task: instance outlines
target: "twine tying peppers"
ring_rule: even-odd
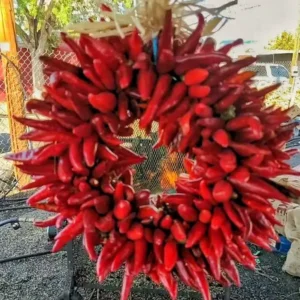
[[[275,89],[277,85],[258,90],[251,86],[251,79],[256,73],[241,70],[255,61],[251,56],[234,62],[227,54],[240,40],[217,50],[211,40],[200,41],[205,19],[198,14],[198,26],[191,35],[184,40],[175,39],[171,10],[167,10],[164,25],[158,36],[157,62],[154,61],[153,44],[143,42],[137,29],[123,39],[117,36],[94,38],[86,34],[81,35],[78,43],[63,33],[62,38],[75,54],[81,66],[77,66],[49,57],[41,57],[45,65],[44,72],[51,78],[43,100],[30,99],[26,104],[27,111],[44,116],[46,120],[36,120],[16,117],[19,122],[33,129],[20,139],[47,143],[40,148],[8,155],[24,173],[32,175],[34,180],[22,189],[40,188],[26,201],[30,206],[56,213],[53,217],[35,224],[40,227],[55,226],[60,228],[67,219],[68,223],[56,236],[53,252],[58,251],[79,235],[83,235],[83,244],[91,260],[97,261],[96,270],[100,283],[124,264],[125,268],[121,299],[127,299],[135,277],[142,272],[155,283],[164,285],[173,300],[177,298],[178,280],[201,293],[205,300],[211,299],[208,282],[208,276],[224,286],[241,285],[235,262],[254,270],[255,258],[247,246],[248,241],[270,251],[269,239],[278,239],[273,227],[277,223],[274,210],[268,199],[273,198],[288,202],[288,191],[272,182],[270,178],[284,174],[296,174],[285,161],[293,154],[280,150],[292,135],[294,125],[280,125],[290,120],[286,112],[274,107],[263,108],[264,95]],[[173,152],[186,153],[184,164],[187,174],[181,175],[176,184],[176,194],[162,194],[153,201],[148,190],[134,191],[132,166],[146,159],[123,146],[119,137],[131,136],[133,131],[130,125],[138,119],[140,127],[149,133],[154,120],[159,124],[159,138],[154,148],[166,146]],[[101,244],[100,254],[95,248]]]

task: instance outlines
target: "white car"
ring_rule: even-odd
[[[246,68],[244,69],[248,71],[252,71],[256,72],[256,76],[253,78],[254,84],[257,88],[262,88],[269,85],[277,83],[281,83],[283,85],[288,85],[289,83],[289,72],[283,65],[267,63],[257,63]]]

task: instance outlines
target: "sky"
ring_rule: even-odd
[[[252,48],[258,51],[263,50],[270,40],[285,30],[292,32],[296,32],[297,25],[300,20],[300,0],[238,0],[239,4],[225,11],[224,15],[229,16],[234,18],[234,20],[229,20],[227,24],[218,32],[213,36],[217,41],[230,40],[238,38],[242,38],[245,40],[256,41]],[[219,6],[230,1],[231,0],[206,0],[201,3],[207,7],[212,6]]]

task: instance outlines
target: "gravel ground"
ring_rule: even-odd
[[[0,264],[0,300],[58,300],[63,293],[67,285],[67,261],[66,252]],[[286,257],[277,254],[262,252],[259,258],[260,274],[240,269],[243,287],[239,289],[231,287],[231,300],[280,300],[287,299],[292,300],[300,299],[300,279],[292,277],[280,271]],[[0,228],[0,259],[8,257],[49,250],[51,245],[47,240],[46,230],[34,228],[31,223],[22,223],[20,229],[15,231],[8,225]],[[110,290],[93,291],[80,288],[78,290],[85,300],[115,300],[119,299],[122,277],[122,272],[118,272],[106,280],[105,284]],[[94,272],[94,265],[90,263],[81,249],[81,242],[74,244],[76,281],[78,285],[86,283],[96,283]],[[139,277],[134,287],[142,290],[132,293],[131,299],[137,300],[148,299],[154,299],[158,300],[169,299],[166,294],[157,294],[153,292],[154,287],[145,277]],[[45,218],[46,214],[42,212],[27,210],[0,212],[0,221],[4,219],[19,216],[30,218]],[[213,284],[211,288],[214,300],[224,299],[224,292],[222,288]],[[181,286],[180,290],[184,295],[180,294],[179,299],[201,299]]]

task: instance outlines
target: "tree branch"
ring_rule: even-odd
[[[22,40],[26,45],[28,48],[32,48],[33,46],[31,42],[28,34],[24,31],[20,25],[16,23],[16,28],[17,34]]]
[[[47,24],[51,16],[52,12],[52,10],[55,4],[55,0],[51,0],[45,13],[44,19],[43,21],[43,25],[42,23],[41,28],[40,30],[42,36],[46,31]]]
[[[216,16],[220,15],[220,13],[228,8],[238,4],[238,0],[233,0],[233,1],[226,3],[218,7],[214,8],[208,8],[200,5],[198,6],[201,10],[210,14]]]

